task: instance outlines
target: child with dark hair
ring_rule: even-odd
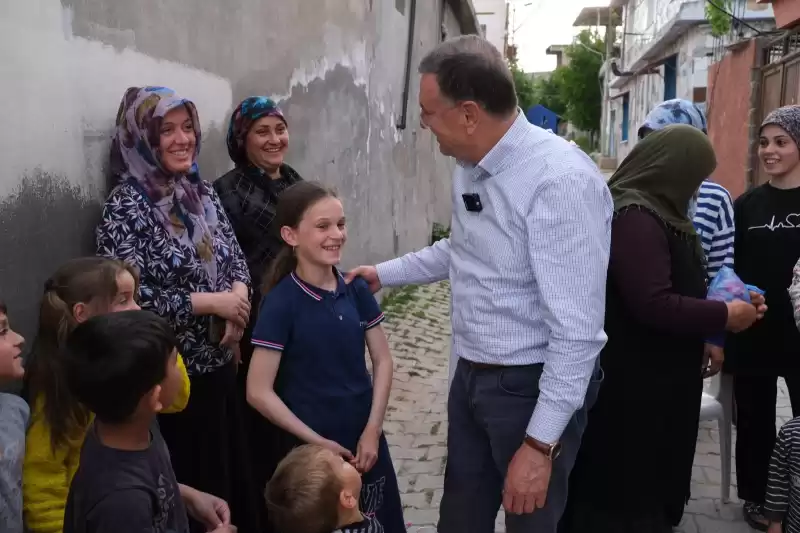
[[[181,375],[177,365],[177,342],[171,327],[165,320],[147,311],[134,310],[96,316],[77,326],[67,340],[63,356],[63,369],[67,384],[75,397],[95,415],[84,442],[78,470],[71,484],[64,519],[64,533],[185,533],[189,531],[187,512],[211,532],[234,532],[227,503],[216,497],[177,483],[167,448],[155,424],[156,415],[173,402],[181,389]]]
[[[99,257],[82,257],[70,260],[61,265],[46,282],[40,307],[39,324],[25,378],[27,391],[24,395],[32,407],[32,416],[27,438],[23,475],[24,517],[29,533],[61,533],[69,486],[78,467],[81,447],[93,414],[78,401],[66,385],[61,363],[61,351],[68,335],[77,325],[96,315],[138,309],[139,275],[137,269],[122,261]],[[189,379],[182,358],[178,355],[178,365],[182,379],[182,387],[173,404],[165,409],[164,413],[180,412],[186,407],[190,393]]]
[[[362,485],[362,480],[357,470],[341,456],[326,448],[316,445],[303,445],[294,449],[281,461],[266,488],[265,497],[271,520],[277,531],[286,533],[383,533],[383,526],[373,517],[366,516],[360,511],[359,496]]]
[[[382,428],[392,380],[393,364],[386,335],[381,325],[384,315],[364,280],[359,277],[348,285],[337,268],[347,236],[342,203],[332,191],[314,182],[302,181],[286,189],[278,200],[276,220],[284,245],[271,266],[252,338],[255,347],[247,378],[247,396],[249,403],[265,417],[290,435],[288,445],[317,444],[344,458],[362,474],[361,509],[367,515],[374,515],[388,533],[406,533],[396,475]],[[372,364],[372,378],[367,368],[365,344]]]
[[[0,530],[4,533],[23,533],[22,498],[22,472],[25,449],[25,434],[29,416],[28,404],[19,396],[7,393],[0,393]],[[25,339],[10,328],[6,305],[0,302],[0,383],[16,381],[23,377],[24,371],[22,364],[21,349]]]

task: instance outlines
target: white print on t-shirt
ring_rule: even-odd
[[[171,482],[163,474],[159,474],[158,481],[157,495],[158,499],[158,507],[154,521],[155,531],[157,532],[172,533],[167,529],[170,512],[175,505],[175,499],[174,488]]]
[[[777,229],[787,229],[800,228],[800,213],[789,213],[782,222],[775,223],[775,216],[773,216],[769,223],[764,225],[748,227],[748,230],[761,229],[767,229],[774,232]]]
[[[384,486],[386,478],[382,477],[372,483],[364,485],[362,488],[360,502],[362,514],[370,515],[376,513],[382,506]]]

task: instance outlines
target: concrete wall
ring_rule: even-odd
[[[26,335],[32,334],[44,280],[64,259],[93,252],[93,231],[104,198],[109,141],[118,104],[125,89],[132,85],[167,85],[197,102],[205,139],[199,165],[204,178],[214,179],[231,167],[223,142],[230,111],[243,98],[257,93],[279,98],[290,122],[291,142],[288,160],[306,179],[317,179],[337,187],[343,198],[351,232],[344,266],[382,260],[426,245],[433,222],[450,223],[450,160],[442,157],[431,134],[419,128],[417,63],[423,54],[440,41],[444,22],[450,36],[476,28],[470,0],[418,1],[406,129],[396,127],[403,110],[403,81],[411,0],[380,1],[370,0],[235,0],[200,5],[194,0],[120,2],[104,0],[7,0],[0,2],[0,113],[4,123],[0,135],[0,251],[0,296],[10,304],[12,319]]]
[[[751,153],[751,122],[756,111],[751,98],[754,87],[760,80],[760,70],[755,68],[757,46],[755,40],[751,40],[746,46],[729,52],[722,60],[710,66],[708,78],[708,92],[709,98],[707,103],[709,136],[715,150],[718,165],[711,178],[716,182],[726,187],[734,198],[742,194],[747,188],[752,162]]]
[[[473,0],[475,11],[480,25],[485,25],[486,29],[484,37],[497,47],[505,55],[505,47],[506,25],[508,6],[505,0]]]

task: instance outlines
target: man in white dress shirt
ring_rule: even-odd
[[[601,377],[595,360],[607,340],[603,330],[607,268],[613,204],[603,176],[589,158],[566,141],[529,123],[519,109],[510,71],[497,49],[478,36],[463,36],[440,44],[421,61],[420,103],[422,124],[436,136],[442,153],[458,159],[454,176],[451,236],[421,250],[378,265],[359,267],[349,274],[362,276],[373,288],[451,280],[453,349],[458,359],[448,401],[448,457],[438,531],[442,533],[492,533],[500,504],[507,510],[507,533],[555,533],[567,497],[567,482],[586,422],[587,403],[592,402]]]

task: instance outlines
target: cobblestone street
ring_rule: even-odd
[[[404,289],[390,296],[385,305],[388,317],[385,326],[395,361],[395,377],[385,426],[403,498],[406,519],[412,533],[434,533],[442,492],[446,447],[447,420],[446,408],[450,327],[449,314],[449,284],[441,283],[424,287]],[[719,440],[716,423],[702,423],[699,433],[693,478],[692,495],[683,523],[677,531],[681,533],[744,533],[752,531],[741,519],[741,505],[735,497],[736,491],[733,486],[731,503],[722,504],[720,498],[720,471]],[[779,387],[778,426],[789,420],[791,413],[786,387],[782,382]],[[498,516],[496,531],[504,531],[502,512]]]

